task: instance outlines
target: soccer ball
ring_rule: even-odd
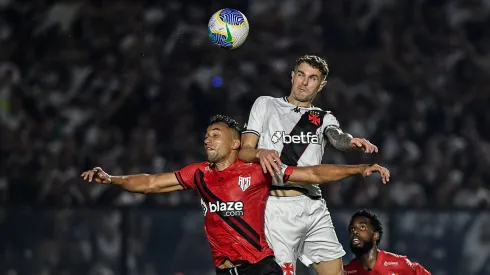
[[[229,8],[218,10],[210,19],[208,25],[208,33],[211,40],[214,44],[226,49],[236,49],[242,45],[246,40],[249,30],[249,24],[247,19],[244,14],[237,10]]]

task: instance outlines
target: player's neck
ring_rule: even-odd
[[[376,264],[376,263],[378,256],[378,250],[375,246],[374,248],[368,251],[367,253],[357,256],[356,257],[357,262],[363,266],[365,270],[372,270]]]
[[[214,168],[219,171],[222,171],[226,169],[231,166],[231,165],[237,161],[237,157],[236,154],[231,154],[231,155],[213,164]]]
[[[289,95],[287,98],[289,103],[299,107],[305,107],[307,108],[312,106],[312,102],[302,102],[295,99],[294,98],[292,95]]]

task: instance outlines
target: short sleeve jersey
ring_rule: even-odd
[[[243,133],[251,133],[255,134],[259,137],[258,148],[275,150],[279,152],[282,163],[291,166],[309,166],[321,164],[325,146],[329,142],[325,135],[327,130],[333,127],[340,127],[337,119],[329,112],[313,106],[308,108],[302,107],[297,107],[289,102],[287,97],[276,98],[268,96],[260,96],[254,103],[250,112],[249,118],[246,129]],[[321,191],[318,185],[310,184],[306,184],[298,187],[306,189],[310,195],[321,196]]]
[[[212,255],[215,266],[219,266],[227,259],[233,261],[247,261],[252,264],[257,262],[268,256],[272,256],[273,252],[266,240],[264,230],[264,223],[265,207],[272,182],[270,174],[264,174],[260,165],[255,163],[248,163],[237,161],[224,170],[219,171],[206,162],[191,164],[175,172],[177,179],[184,189],[194,189],[201,198],[201,203],[204,214],[206,234],[211,247]],[[287,167],[284,171],[284,182],[291,175],[293,167]]]

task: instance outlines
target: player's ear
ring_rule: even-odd
[[[292,71],[291,74],[291,83],[295,82],[294,81],[295,71]]]
[[[232,144],[232,150],[239,150],[241,145],[241,143],[239,139],[233,139]]]
[[[319,92],[324,88],[327,83],[327,81],[325,80],[323,80],[320,85],[318,92]]]
[[[376,243],[379,239],[379,233],[378,232],[374,232],[373,239]]]

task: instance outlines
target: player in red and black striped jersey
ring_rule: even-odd
[[[237,160],[238,152],[240,148],[241,131],[237,122],[231,118],[223,116],[216,116],[211,119],[204,142],[204,146],[207,154],[208,161],[189,165],[173,173],[168,173],[152,175],[144,174],[124,176],[110,176],[98,167],[83,173],[82,177],[90,182],[94,180],[101,183],[118,185],[128,191],[143,193],[162,193],[188,189],[193,189],[199,194],[204,213],[206,234],[211,247],[213,262],[217,269],[217,274],[252,274],[256,275],[265,274],[284,274],[281,268],[274,260],[274,255],[265,238],[264,227],[265,206],[272,180],[270,174],[264,174],[260,164],[242,162]],[[352,166],[334,165],[319,165],[310,167],[283,167],[283,182],[323,183],[340,180],[353,175],[360,174],[367,176],[375,172],[380,172],[384,183],[389,180],[389,171],[377,165],[356,165]]]

